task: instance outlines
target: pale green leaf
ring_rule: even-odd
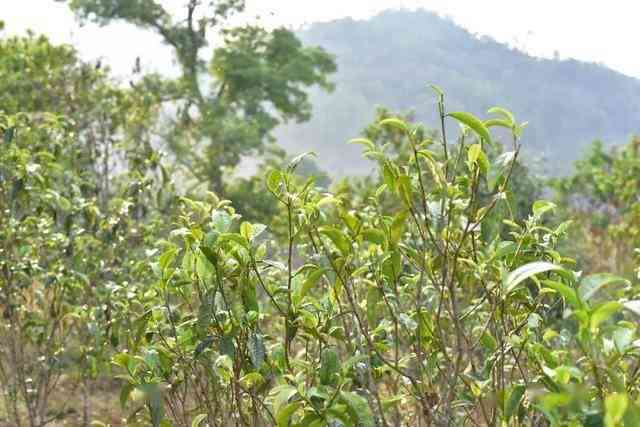
[[[348,237],[340,230],[334,227],[326,226],[318,228],[318,232],[328,237],[334,244],[343,255],[347,255],[351,250],[351,243]]]
[[[206,420],[207,420],[208,415],[205,413],[201,414],[200,414],[194,418],[191,424],[191,427],[198,427]]]
[[[616,427],[621,425],[621,422],[627,409],[629,402],[628,397],[626,393],[613,393],[605,397],[605,427]]]
[[[605,287],[615,284],[630,284],[627,279],[608,273],[600,273],[596,274],[590,275],[581,280],[578,290],[580,296],[583,301],[587,301],[593,297],[596,293]]]
[[[381,126],[393,128],[400,131],[404,133],[408,133],[409,129],[409,127],[405,121],[399,118],[388,118],[381,121],[380,121],[379,125]]]
[[[453,112],[448,114],[448,116],[452,117],[467,126],[488,143],[491,143],[491,137],[489,131],[482,121],[472,114],[467,112]]]
[[[550,271],[560,271],[564,270],[562,267],[548,262],[540,261],[534,262],[522,266],[511,272],[506,278],[503,285],[506,293],[508,294],[517,288],[520,283],[538,274]]]
[[[347,143],[352,144],[359,144],[364,146],[368,149],[372,151],[375,150],[375,145],[371,140],[364,138],[354,138],[356,139],[352,139]]]
[[[592,332],[597,330],[600,324],[607,320],[614,314],[619,311],[623,308],[622,304],[616,301],[610,301],[598,306],[595,310],[591,315],[590,322],[590,327]]]

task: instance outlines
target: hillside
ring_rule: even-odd
[[[383,105],[396,110],[413,110],[418,120],[434,123],[433,110],[434,97],[425,85],[434,82],[446,90],[448,110],[465,110],[480,113],[497,104],[511,109],[519,118],[531,122],[522,142],[531,157],[544,160],[546,171],[555,174],[568,174],[570,164],[584,152],[584,148],[598,137],[608,143],[623,143],[633,133],[640,130],[640,80],[629,77],[600,65],[572,60],[556,60],[536,58],[486,37],[477,37],[449,20],[427,11],[388,11],[369,20],[361,21],[346,19],[312,25],[299,34],[306,43],[320,45],[337,56],[338,72],[333,79],[337,89],[330,95],[317,90],[313,95],[314,112],[311,122],[284,126],[278,134],[282,145],[293,153],[308,150],[318,151],[320,165],[334,175],[369,173],[374,165],[361,159],[359,147],[345,146],[345,141],[355,136],[373,117],[375,105]]]

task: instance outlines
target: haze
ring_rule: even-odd
[[[486,35],[537,56],[550,57],[557,53],[561,57],[601,63],[628,75],[640,78],[640,58],[637,54],[637,22],[640,11],[640,3],[617,0],[602,2],[567,2],[544,0],[532,2],[486,0],[482,2],[465,0],[325,0],[321,2],[294,0],[247,0],[247,15],[242,19],[253,20],[258,16],[263,24],[296,27],[315,22],[347,17],[361,20],[389,8],[424,8],[450,17],[457,23],[475,33]],[[6,34],[23,34],[29,27],[37,33],[45,33],[56,42],[74,43],[87,59],[104,58],[118,75],[126,75],[137,56],[141,56],[145,68],[166,71],[172,69],[172,59],[169,52],[152,33],[138,30],[126,24],[112,25],[106,30],[90,25],[81,28],[65,5],[49,0],[4,0],[0,18],[6,22]],[[168,8],[179,7],[184,0],[164,0]]]

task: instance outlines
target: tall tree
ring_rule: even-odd
[[[157,0],[66,0],[81,19],[93,21],[103,25],[116,21],[125,21],[141,28],[156,32],[173,51],[180,67],[180,76],[172,81],[152,74],[147,76],[139,83],[161,93],[163,100],[171,102],[178,109],[174,121],[166,134],[166,143],[176,155],[177,159],[198,182],[206,182],[211,189],[219,193],[225,193],[224,171],[237,165],[243,155],[258,154],[262,152],[265,142],[273,141],[272,131],[279,123],[291,120],[304,121],[310,118],[311,107],[305,89],[316,84],[327,90],[333,89],[328,77],[336,68],[333,58],[319,47],[305,47],[290,30],[281,28],[270,31],[252,24],[230,29],[229,18],[245,9],[245,0],[189,0],[184,7],[182,18],[174,16]],[[209,37],[214,32],[221,40],[220,44],[207,55]]]

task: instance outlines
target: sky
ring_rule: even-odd
[[[265,26],[284,25],[295,29],[314,22],[348,17],[366,19],[386,9],[409,8],[424,8],[450,18],[473,33],[490,36],[500,42],[507,43],[536,56],[552,57],[556,51],[561,58],[571,58],[600,63],[628,75],[640,78],[640,2],[629,0],[610,0],[606,2],[593,0],[538,0],[534,1],[508,0],[247,0],[247,13],[243,19],[255,21],[257,15]],[[112,67],[116,75],[126,76],[138,56],[146,70],[167,71],[175,68],[170,50],[162,44],[158,36],[150,32],[138,30],[127,24],[114,24],[106,28],[90,25],[80,26],[64,4],[50,0],[0,0],[0,19],[6,22],[5,34],[22,34],[28,29],[48,35],[54,42],[70,43],[76,46],[84,58],[91,60],[101,58]],[[178,10],[187,0],[159,0],[170,9]]]

